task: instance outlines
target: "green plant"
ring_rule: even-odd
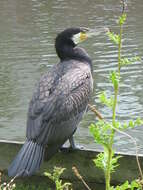
[[[123,184],[119,186],[109,188],[111,189],[109,190],[141,190],[141,188],[142,188],[140,183],[139,183],[135,180],[130,183],[127,181]]]
[[[112,121],[110,122],[106,121],[100,116],[98,122],[90,125],[90,131],[91,133],[94,137],[95,142],[98,143],[104,147],[104,152],[99,154],[95,160],[94,161],[95,165],[100,168],[104,171],[106,187],[106,190],[123,190],[130,189],[132,190],[137,189],[141,189],[141,185],[135,181],[131,182],[131,185],[127,182],[120,186],[115,187],[111,187],[110,180],[111,182],[111,173],[113,173],[118,165],[118,159],[121,157],[114,154],[113,146],[115,134],[116,131],[121,132],[125,134],[126,133],[122,131],[128,128],[132,128],[138,125],[138,126],[143,124],[143,120],[139,118],[137,120],[133,121],[134,120],[129,121],[129,123],[120,123],[116,118],[116,109],[117,107],[119,90],[121,78],[121,69],[122,67],[133,63],[137,61],[140,61],[140,58],[136,56],[131,58],[130,59],[122,56],[122,42],[123,26],[126,20],[125,7],[125,3],[126,2],[122,1],[123,5],[123,9],[122,14],[119,18],[118,21],[119,30],[119,34],[115,34],[115,33],[110,31],[110,30],[107,31],[107,35],[118,48],[118,65],[116,70],[111,72],[109,78],[110,81],[113,87],[113,96],[112,96],[108,98],[106,92],[102,92],[99,97],[101,103],[109,107],[112,111]],[[140,166],[138,159],[137,158],[140,174],[143,179],[143,177],[142,172]]]
[[[52,174],[47,172],[43,173],[46,174],[44,175],[50,178],[55,184],[56,186],[56,190],[71,190],[69,189],[73,190],[71,188],[71,183],[63,183],[63,182],[60,178],[61,174],[64,172],[65,168],[58,167],[54,167],[53,172]]]

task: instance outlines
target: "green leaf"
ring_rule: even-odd
[[[134,128],[134,123],[131,119],[131,121],[129,121],[129,126],[130,128]]]
[[[123,25],[125,23],[127,15],[126,17],[126,14],[122,14],[119,18],[119,25]]]
[[[129,187],[129,182],[127,180],[125,183],[119,186],[117,186],[116,185],[115,190],[125,190],[129,189],[130,185]]]
[[[128,128],[128,124],[127,123],[123,123],[125,124],[122,124],[122,128],[119,129],[127,129]]]
[[[121,58],[121,61],[120,59],[121,66],[123,66],[135,63],[137,61],[141,61],[141,58],[137,56],[131,58],[130,59],[128,58]]]
[[[64,172],[65,168],[58,167],[54,167],[53,172],[52,174],[48,172],[45,172],[44,175],[48,177],[53,181],[54,181],[54,182],[56,186],[56,190],[63,190],[67,189],[68,190],[71,185],[71,183],[63,183],[62,185],[62,180],[60,180],[60,177],[63,172]]]
[[[124,65],[128,65],[133,63],[127,58],[122,58],[120,61],[121,65],[123,66]]]
[[[124,129],[133,128],[137,126],[142,126],[143,124],[143,120],[141,118],[137,118],[135,121],[131,120],[130,119],[129,123],[123,123],[122,126],[121,124],[119,129],[123,130]]]
[[[119,35],[114,33],[115,32],[108,31],[107,34],[110,40],[117,45],[118,45],[120,40],[120,36]]]
[[[121,127],[121,123],[117,121],[114,123],[114,127],[118,129],[122,128]]]
[[[132,181],[130,185],[128,181],[125,181],[122,185],[118,186],[114,187],[116,188],[112,187],[112,190],[141,190],[141,185],[139,183],[138,184],[136,180]]]
[[[141,118],[137,118],[135,122],[134,121],[135,125],[135,126],[139,126],[143,125],[143,120]]]
[[[98,154],[96,158],[96,159],[93,160],[96,166],[101,169],[105,171],[107,170],[107,163],[108,165],[107,160],[108,160],[109,152],[108,148],[106,148],[105,147],[104,152]],[[110,171],[113,172],[115,171],[115,168],[119,166],[118,161],[120,157],[121,159],[121,156],[114,156],[114,152],[112,155],[112,159],[110,163]]]
[[[104,146],[104,147],[108,147],[109,145],[110,140],[111,136],[112,124],[108,123],[106,123],[102,120],[100,120],[95,124],[91,124],[89,127],[90,131],[94,138],[95,142]]]
[[[48,177],[49,179],[54,180],[54,179],[51,173],[45,172],[44,171],[44,175]]]
[[[65,188],[67,189],[70,185],[71,186],[73,185],[70,183],[65,183],[62,185],[62,189],[66,189]]]
[[[109,98],[107,98],[107,94],[104,92],[102,92],[99,96],[99,98],[100,102],[106,105],[107,106],[112,108],[113,106],[113,101],[114,103],[113,97]]]
[[[115,91],[118,89],[120,77],[118,72],[114,71],[113,70],[110,74],[110,79],[114,87]]]
[[[122,156],[114,156],[113,158],[112,156],[111,165],[111,171],[114,172],[115,170],[115,168],[119,166],[118,161]]]
[[[131,182],[131,190],[135,190],[136,189],[137,190],[141,190],[142,188],[141,184],[136,181],[137,180],[135,180]],[[137,188],[138,188],[139,189],[137,189]]]
[[[104,153],[99,153],[97,156],[97,158],[93,160],[96,166],[97,167],[103,170],[107,169],[106,168],[106,161],[104,155]]]

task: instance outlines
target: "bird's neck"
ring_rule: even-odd
[[[58,55],[61,61],[63,61],[73,59],[87,63],[91,68],[92,71],[92,62],[90,58],[84,49],[83,49],[79,47],[72,47],[64,45],[63,47],[58,50],[57,48],[56,50]]]

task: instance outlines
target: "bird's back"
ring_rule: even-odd
[[[30,103],[28,116],[27,127],[27,138],[37,141],[41,144],[46,144],[57,143],[61,141],[65,141],[74,132],[77,125],[82,115],[86,108],[92,89],[93,82],[90,68],[88,64],[73,60],[69,60],[71,61],[66,61],[58,64],[53,67],[48,73],[42,76]],[[61,132],[63,128],[63,132]]]

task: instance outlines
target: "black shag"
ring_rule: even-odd
[[[33,95],[32,99],[29,106],[28,116],[27,123],[26,140],[23,146],[14,160],[8,169],[9,176],[29,176],[36,172],[40,167],[44,155],[45,147],[47,147],[47,160],[49,160],[62,146],[67,140],[69,140],[71,147],[75,148],[73,136],[82,117],[87,107],[92,90],[93,86],[92,71],[92,63],[90,58],[84,49],[75,46],[80,42],[85,40],[88,36],[88,30],[83,28],[69,28],[57,35],[55,42],[55,46],[57,54],[60,58],[60,62],[52,67],[46,74],[42,76]]]

